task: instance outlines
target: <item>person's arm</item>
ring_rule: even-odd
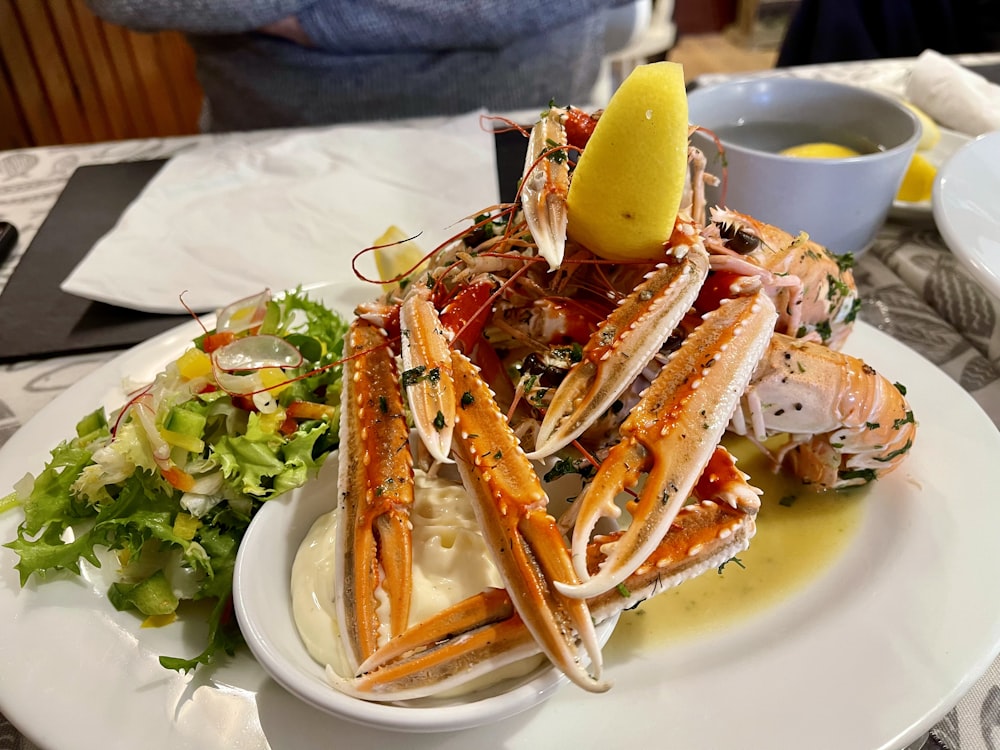
[[[477,48],[500,48],[519,38],[539,35],[561,24],[618,4],[625,0],[521,0],[499,3],[494,0],[367,0],[363,2],[344,2],[336,0],[318,0],[295,14],[305,34],[317,47],[341,53],[377,53],[389,51],[436,51]]]
[[[307,9],[317,0],[85,0],[95,14],[104,20],[138,31],[153,31],[174,30],[195,34],[217,34],[240,33],[264,29],[273,23],[280,32],[282,21]]]

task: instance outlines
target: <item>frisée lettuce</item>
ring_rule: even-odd
[[[12,495],[25,514],[15,539],[5,545],[17,553],[21,586],[32,576],[63,570],[80,573],[81,560],[99,567],[112,551],[119,569],[107,595],[114,608],[140,613],[144,625],[167,625],[196,600],[211,600],[208,640],[202,652],[192,658],[160,656],[160,663],[167,668],[188,671],[224,652],[231,654],[243,640],[232,611],[232,579],[238,545],[260,504],[304,484],[338,445],[341,358],[346,324],[343,318],[298,290],[273,299],[266,293],[239,301],[220,313],[216,329],[203,334],[109,418],[102,407],[80,419],[75,435],[55,447],[48,463],[33,481],[20,482]]]

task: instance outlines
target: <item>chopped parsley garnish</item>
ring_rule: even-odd
[[[908,452],[912,446],[912,440],[907,440],[906,444],[902,447],[880,458],[876,456],[874,460],[881,462],[888,462]]]
[[[583,346],[575,341],[571,346],[565,347],[558,347],[552,350],[552,356],[559,358],[575,363],[581,361],[583,356]]]
[[[554,163],[560,164],[566,161],[568,157],[565,151],[561,148],[559,143],[551,139],[546,139],[546,145],[551,149],[557,149],[552,151],[548,154],[547,158]]]
[[[915,422],[913,412],[911,411],[907,411],[905,417],[900,419],[894,420],[893,427],[894,430],[899,430],[902,426],[906,424],[910,424]]]
[[[592,476],[594,472],[594,468],[592,464],[582,459],[564,458],[558,459],[553,467],[545,474],[543,478],[545,482],[551,482],[560,477],[571,474],[579,474],[582,478],[586,479]]]
[[[817,323],[815,327],[816,332],[819,334],[823,342],[828,341],[832,334],[831,324],[829,320],[825,320]]]
[[[842,273],[852,268],[855,264],[855,259],[853,253],[843,253],[845,254],[838,255],[834,254],[834,259],[837,263],[838,267]]]
[[[839,297],[847,297],[851,292],[847,284],[840,279],[831,275],[827,275],[828,286],[827,299],[831,301]]]
[[[874,469],[866,468],[867,469],[849,470],[842,470],[838,472],[838,477],[843,480],[862,479],[865,483],[873,481],[877,478],[877,473]]]
[[[425,377],[426,367],[421,365],[405,371],[401,374],[401,383],[403,387],[409,387],[421,381]]]

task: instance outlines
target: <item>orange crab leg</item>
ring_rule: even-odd
[[[356,318],[346,336],[340,432],[346,444],[339,453],[340,520],[335,541],[342,564],[337,567],[337,610],[346,652],[356,666],[377,649],[381,624],[377,615],[376,591],[381,585],[390,600],[390,635],[402,633],[408,625],[411,593],[411,570],[412,556],[409,515],[413,500],[413,470],[409,439],[394,361],[384,334],[377,326]],[[358,442],[348,447],[349,440]]]
[[[535,449],[529,457],[540,458],[550,455],[575,439],[602,413],[606,411],[639,374],[665,342],[695,300],[709,269],[708,254],[699,242],[691,245],[682,260],[659,264],[607,318],[590,338],[584,348],[581,360],[575,364],[558,388],[540,426]]]
[[[541,483],[511,429],[498,408],[489,389],[472,363],[462,353],[452,352],[452,366],[460,406],[455,425],[459,433],[453,447],[466,490],[470,493],[481,529],[516,610],[545,655],[575,683],[591,691],[604,691],[610,686],[600,680],[601,655],[592,619],[585,602],[568,598],[553,588],[556,581],[578,582],[563,538],[546,509],[548,500]],[[578,641],[589,657],[594,674],[588,673],[581,663]]]
[[[633,573],[612,589],[589,599],[588,603],[598,620],[637,605],[655,595],[720,566],[735,555],[747,549],[756,530],[755,514],[720,501],[706,499],[682,507],[673,520],[670,531]],[[595,575],[606,562],[626,532],[619,531],[612,534],[595,536],[587,548],[587,568]]]
[[[538,654],[540,648],[516,612],[506,619],[490,621],[453,640],[442,642],[428,641],[423,647],[406,654],[405,658],[393,661],[352,679],[341,678],[328,672],[328,677],[337,689],[347,694],[369,701],[398,701],[430,696],[463,684],[488,672]]]
[[[671,357],[620,428],[622,440],[613,447],[595,476],[576,502],[581,506],[573,532],[572,551],[574,565],[583,582],[579,584],[556,583],[558,590],[571,597],[592,598],[616,587],[635,571],[663,539],[711,457],[771,337],[776,314],[770,299],[760,292],[753,296],[726,301],[700,325]],[[631,505],[632,521],[598,572],[592,574],[587,565],[587,546],[598,521],[603,517],[617,518],[622,513],[614,498],[624,489],[635,487],[642,473],[648,474],[637,501]]]
[[[490,589],[467,599],[423,622],[380,648],[360,669],[357,679],[336,681],[338,688],[362,699],[380,701],[425,697],[450,688],[540,652],[504,590]],[[756,504],[733,503],[733,497],[756,498],[760,491],[748,484],[729,453],[720,447],[698,484],[699,491],[714,493],[680,509],[666,536],[637,570],[616,588],[587,601],[595,622],[603,621],[708,570],[716,568],[747,548],[755,532]],[[588,547],[588,568],[595,574],[622,536],[623,531],[595,537]]]
[[[515,613],[509,596],[504,589],[488,589],[440,612],[431,619],[413,626],[399,636],[390,640],[358,667],[358,674],[365,674],[408,654],[428,648],[428,644],[443,643],[456,634],[464,633],[513,617]]]

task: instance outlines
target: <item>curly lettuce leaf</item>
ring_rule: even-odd
[[[188,410],[205,417],[201,452],[181,446],[175,434],[170,464],[203,480],[191,498],[205,497],[194,525],[177,524],[179,514],[190,515],[182,502],[186,494],[172,486],[153,454],[147,428],[128,413],[116,419],[114,435],[102,408],[87,415],[78,423],[75,437],[57,445],[42,473],[0,500],[0,509],[21,506],[26,514],[15,539],[4,545],[17,553],[21,586],[34,574],[43,577],[52,570],[79,573],[82,560],[100,567],[99,549],[115,551],[125,567],[107,593],[113,605],[152,617],[175,614],[183,599],[214,601],[206,648],[193,659],[162,657],[162,666],[186,671],[211,662],[219,653],[232,653],[243,640],[232,612],[232,579],[239,542],[261,502],[301,486],[317,473],[326,456],[338,445],[337,420],[302,420],[288,434],[221,389],[191,386],[176,362],[170,362],[149,388],[150,401],[158,405],[153,429],[162,429],[170,410]],[[302,367],[287,373],[291,381],[280,393],[283,407],[296,399],[339,406],[341,368],[337,365],[348,323],[340,316],[296,290],[270,302],[261,332],[287,337],[304,355]],[[224,478],[221,485],[209,482],[215,474]]]
[[[237,648],[244,643],[233,609],[232,597],[226,597],[218,601],[209,617],[209,633],[206,648],[194,658],[159,656],[159,663],[165,668],[185,673],[194,670],[200,665],[209,665],[221,652],[232,656]]]
[[[256,498],[269,499],[302,485],[311,476],[315,475],[328,451],[316,452],[317,442],[329,432],[330,424],[318,421],[304,426],[288,439],[278,439],[273,432],[260,431],[255,425],[257,415],[251,415],[246,435],[225,437],[212,446],[212,453],[217,459],[230,485],[238,491]]]

